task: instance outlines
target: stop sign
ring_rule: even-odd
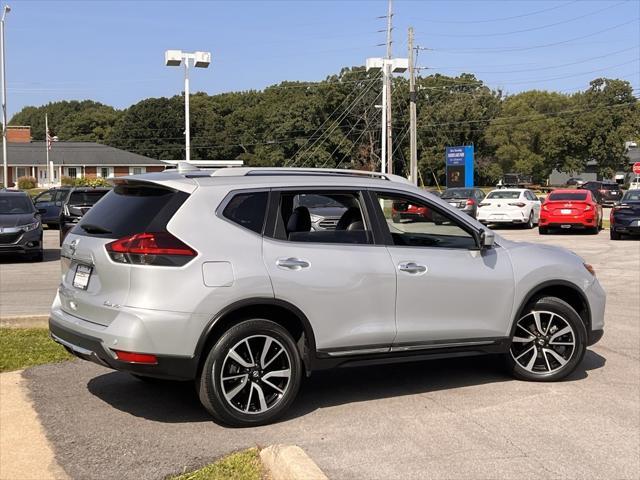
[[[640,175],[640,162],[635,162],[632,169],[633,173],[637,175]]]

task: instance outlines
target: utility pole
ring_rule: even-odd
[[[385,94],[386,96],[384,108],[386,107],[386,123],[384,126],[386,138],[386,159],[387,173],[393,174],[393,155],[392,106],[391,102],[392,94],[392,81],[391,70],[392,48],[392,20],[393,16],[392,5],[392,0],[388,0],[387,27],[386,41],[387,51],[384,73],[384,78],[386,85]]]
[[[9,184],[8,173],[7,142],[7,108],[6,75],[5,70],[6,66],[5,53],[5,20],[7,13],[9,13],[11,9],[8,5],[5,5],[2,11],[2,15],[0,21],[0,49],[2,57],[0,64],[1,73],[0,75],[2,83],[2,140],[3,162],[3,182],[4,188],[8,188]]]
[[[415,80],[415,76],[414,37],[413,27],[409,27],[408,32],[408,48],[409,68],[410,114],[410,180],[416,185],[418,184],[417,167],[417,126],[416,103]]]

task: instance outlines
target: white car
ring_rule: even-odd
[[[505,223],[518,224],[524,224],[528,228],[533,228],[538,223],[540,214],[541,205],[540,201],[533,192],[527,189],[498,189],[490,192],[479,205],[477,219],[484,224],[501,224]]]

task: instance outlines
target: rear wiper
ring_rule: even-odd
[[[92,224],[81,224],[80,227],[88,233],[100,233],[107,234],[112,233],[112,232],[100,226]]]

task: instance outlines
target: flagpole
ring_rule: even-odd
[[[47,113],[45,113],[45,140],[46,162],[48,174],[48,183],[51,185],[53,182],[53,169],[50,163],[49,156],[49,139],[48,118]]]

